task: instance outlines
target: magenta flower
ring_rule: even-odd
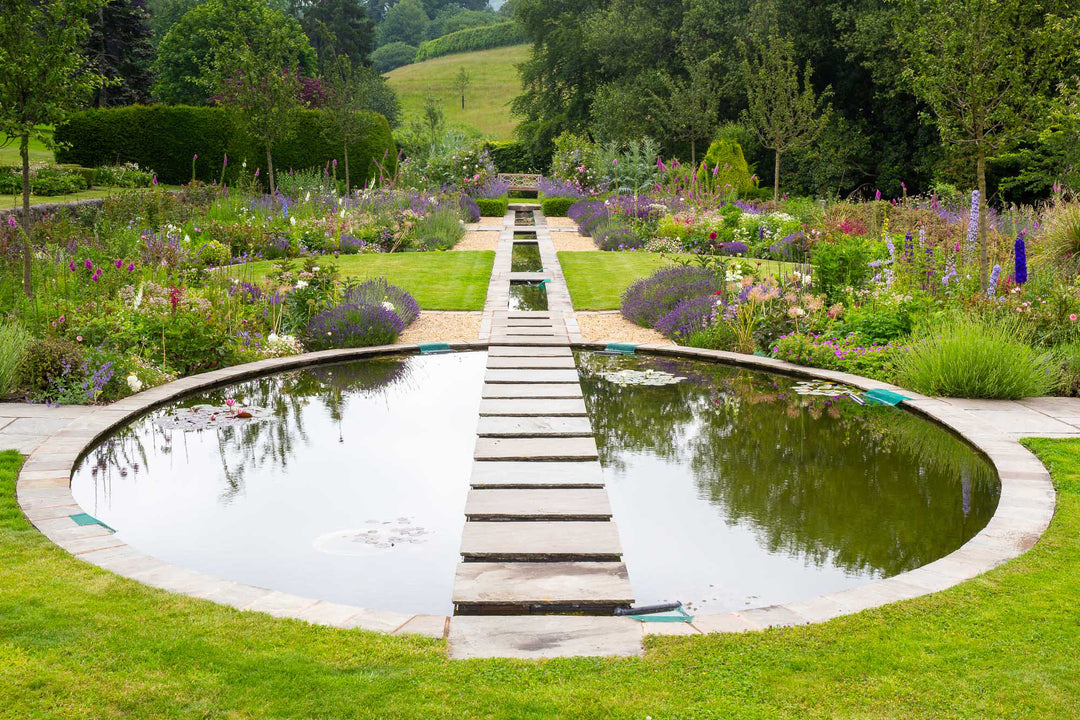
[[[122,260],[118,259],[114,261],[114,266],[118,269],[122,268],[123,264]]]
[[[13,215],[8,215],[8,223],[12,228],[16,228],[17,227],[17,223],[15,220]]]
[[[228,161],[227,154],[224,155],[223,163],[223,167],[227,167],[228,163]]]
[[[84,267],[88,270],[92,270],[94,267],[92,262],[90,259],[86,259],[84,263]]]
[[[198,156],[197,153],[193,155],[193,163],[196,159],[197,161]]]
[[[133,262],[128,264],[127,270],[130,272],[134,270],[135,268],[135,266]]]
[[[74,261],[73,260],[69,262],[69,268],[72,272],[76,271],[76,266]]]
[[[875,194],[875,200],[879,201],[881,198],[881,194],[880,190],[877,190]]]
[[[155,186],[159,185],[158,184],[158,180],[156,174],[152,176],[152,184]]]

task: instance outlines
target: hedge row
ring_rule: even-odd
[[[56,152],[56,161],[89,167],[134,162],[143,168],[153,168],[162,184],[181,184],[192,180],[193,156],[198,155],[194,163],[195,178],[209,182],[221,180],[223,171],[228,182],[240,175],[242,163],[247,162],[247,174],[259,170],[266,176],[266,151],[237,126],[231,113],[223,108],[155,105],[87,110],[76,114],[66,123],[57,127],[54,138],[61,146]],[[343,177],[341,143],[329,140],[329,118],[323,111],[302,111],[294,134],[273,148],[274,169],[279,172],[323,167],[332,160],[339,160],[339,177]],[[396,150],[387,121],[382,115],[364,111],[363,141],[350,145],[350,172],[353,186],[362,185],[377,175],[376,160],[392,172],[396,166]],[[224,156],[228,154],[228,167],[224,169]]]
[[[554,197],[542,197],[541,204],[542,211],[545,217],[566,217],[569,207],[579,200],[574,198]]]
[[[483,217],[501,217],[506,214],[509,202],[508,197],[504,196],[499,198],[477,198],[475,201]]]
[[[488,153],[499,173],[516,173],[539,174],[541,170],[536,167],[531,158],[526,145],[518,141],[490,141],[485,143],[484,148]]]
[[[415,62],[450,54],[476,51],[524,43],[527,39],[519,24],[512,21],[492,25],[460,30],[420,44],[416,53]]]

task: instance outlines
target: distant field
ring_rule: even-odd
[[[21,165],[18,140],[13,139],[9,143],[7,136],[0,132],[0,166],[14,166]],[[31,139],[29,146],[29,158],[31,162],[53,162],[53,152],[38,140]]]
[[[395,69],[385,76],[400,98],[405,115],[421,113],[427,95],[434,95],[440,99],[447,121],[453,124],[468,125],[495,139],[510,139],[517,122],[511,115],[509,104],[520,91],[520,82],[515,65],[527,60],[529,45],[518,45],[470,53],[448,55]],[[460,97],[454,85],[454,79],[464,66],[472,81],[466,93],[466,109],[462,111]]]

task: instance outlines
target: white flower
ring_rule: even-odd
[[[191,240],[188,234],[185,233],[184,238],[185,243],[189,243],[192,241]]]
[[[142,389],[143,385],[142,381],[132,372],[126,379],[126,383],[133,393],[137,393]]]
[[[242,168],[245,169],[246,169],[247,165],[246,161],[245,159],[242,163]]]
[[[295,284],[294,289],[299,290],[307,287],[308,283],[304,280],[298,280]]]
[[[344,219],[346,211],[344,207],[342,207],[338,216],[342,219]]]
[[[311,198],[311,194],[309,190],[305,195],[305,202],[309,202]]]
[[[291,217],[290,218],[290,224],[294,226],[296,225],[296,218],[297,217],[293,216]]]
[[[267,338],[267,342],[270,344],[274,344],[278,342],[279,338],[277,334],[272,332]]]
[[[318,266],[316,266],[312,268],[313,272],[317,273],[319,272],[321,268]]]
[[[395,311],[395,307],[392,303],[388,301],[384,301],[382,304],[383,308],[389,311]]]

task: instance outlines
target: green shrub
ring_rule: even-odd
[[[565,217],[570,206],[579,201],[574,198],[552,197],[544,197],[541,200],[542,213],[547,217]]]
[[[871,258],[871,250],[869,244],[862,238],[846,237],[837,241],[820,243],[813,248],[812,254],[814,291],[825,295],[830,304],[841,301],[845,296],[847,287],[859,288],[870,278],[872,270],[868,264]]]
[[[88,189],[92,188],[99,183],[97,170],[93,168],[82,167],[77,165],[59,165],[60,169],[68,173],[76,174],[82,177]]]
[[[15,323],[0,322],[0,398],[15,392],[20,378],[19,373],[32,338],[21,326]]]
[[[135,188],[145,188],[151,186],[154,172],[142,169],[134,163],[127,163],[122,165],[103,166],[96,169],[95,184],[106,187]]]
[[[540,170],[536,168],[526,145],[518,141],[488,141],[484,146],[499,173],[528,173],[535,174]]]
[[[84,355],[83,347],[68,340],[49,338],[32,340],[26,349],[21,368],[21,386],[35,395],[49,392],[53,380],[74,373],[80,373]]]
[[[509,200],[506,196],[499,198],[476,198],[475,201],[480,210],[482,216],[487,217],[502,217],[507,211]]]
[[[1010,319],[992,321],[960,316],[931,326],[925,336],[900,357],[897,364],[897,377],[901,384],[923,394],[951,397],[1015,399],[1051,394],[1061,383],[1061,367],[1053,353],[1032,347],[1025,341],[1020,327]]]
[[[371,60],[373,68],[381,73],[386,73],[403,66],[414,63],[417,55],[417,48],[406,43],[398,41],[383,46],[371,53]]]
[[[465,234],[465,229],[460,220],[460,210],[454,206],[438,207],[424,217],[416,221],[412,231],[415,249],[424,251],[437,250],[448,250],[454,247]]]
[[[733,140],[721,139],[713,142],[710,146],[704,159],[704,166],[697,170],[699,183],[711,188],[728,186],[742,197],[757,189],[757,183],[752,179],[752,175],[740,144]]]
[[[197,260],[200,265],[207,266],[222,266],[228,264],[231,259],[231,251],[229,246],[215,240],[211,240],[203,245],[199,250],[197,254]]]
[[[1080,396],[1080,343],[1070,343],[1055,347],[1055,353],[1059,359],[1062,369],[1062,382],[1059,388],[1059,394],[1072,397]]]
[[[439,38],[421,43],[417,50],[415,62],[420,62],[424,60],[454,53],[462,53],[513,45],[526,42],[527,38],[518,23],[511,21],[482,27],[470,28],[447,34]]]
[[[55,140],[66,145],[56,150],[57,160],[89,167],[128,162],[155,169],[160,182],[171,184],[187,183],[192,179],[193,156],[199,155],[194,164],[196,178],[208,182],[220,181],[223,176],[231,183],[244,169],[249,176],[259,169],[266,178],[265,151],[239,130],[230,114],[222,108],[159,105],[85,110],[76,114],[55,129]],[[280,172],[324,167],[326,163],[342,156],[342,145],[330,140],[329,119],[323,111],[309,110],[301,112],[295,133],[274,147],[274,168]],[[377,175],[376,160],[392,173],[396,167],[396,149],[386,119],[379,114],[361,112],[363,119],[362,142],[350,146],[351,180],[360,186]],[[223,167],[226,153],[229,159],[228,168]]]

